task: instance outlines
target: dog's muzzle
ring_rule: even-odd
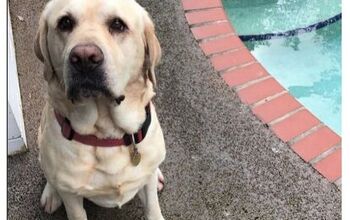
[[[68,69],[69,72],[68,77],[68,87],[67,94],[69,99],[74,100],[78,100],[83,97],[87,98],[92,96],[94,97],[100,94],[110,96],[109,90],[107,89],[105,72],[103,67],[104,59],[104,55],[101,49],[97,46],[93,44],[84,44],[82,45],[78,45],[73,48],[70,53],[68,61],[69,62]]]

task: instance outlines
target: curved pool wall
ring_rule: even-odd
[[[249,106],[252,112],[280,139],[288,144],[295,153],[312,166],[322,175],[340,188],[341,186],[341,157],[342,153],[341,141],[341,137],[327,126],[312,113],[276,80],[253,55],[242,41],[231,23],[235,24],[235,22],[230,22],[223,7],[221,0],[182,0],[185,16],[190,29],[203,52],[211,62],[213,67],[223,79],[229,87],[233,89],[240,98],[243,103]]]
[[[339,0],[306,1],[298,0],[287,1],[255,0],[250,1],[230,0],[223,0],[224,7],[229,17],[230,21],[235,23],[235,27],[240,37],[257,60],[292,94],[326,124],[339,134],[341,134],[341,14],[339,13],[341,9]],[[250,15],[256,12],[256,16]],[[296,17],[300,19],[290,19]],[[311,24],[306,22],[316,22]],[[288,30],[288,28],[296,28]]]

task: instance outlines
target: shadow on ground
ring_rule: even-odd
[[[167,159],[161,167],[166,177],[166,188],[160,196],[161,206],[166,219],[194,219],[198,220],[233,219],[341,219],[341,194],[335,186],[328,182],[292,152],[288,146],[282,143],[261,123],[255,118],[247,107],[241,104],[236,94],[227,87],[221,78],[212,68],[208,60],[202,53],[192,36],[184,18],[183,11],[179,0],[148,1],[142,0],[141,4],[146,7],[154,19],[164,55],[157,72],[158,86],[155,102],[167,145]],[[10,0],[10,10],[13,24],[25,119],[28,138],[29,152],[8,159],[8,214],[10,220],[35,219],[66,219],[63,206],[53,215],[46,215],[39,206],[40,195],[46,182],[37,160],[36,137],[37,129],[43,104],[44,85],[41,71],[42,67],[35,57],[32,49],[33,41],[40,11],[43,7],[44,1],[36,0]],[[142,207],[136,198],[121,209],[107,209],[98,207],[88,202],[84,203],[90,219],[142,219]],[[17,16],[23,17],[23,22]]]

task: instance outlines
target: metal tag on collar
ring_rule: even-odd
[[[132,144],[129,149],[130,154],[131,162],[133,165],[134,166],[138,166],[139,162],[140,164],[141,159],[141,155],[138,151],[136,144],[134,135],[131,135],[133,144]]]

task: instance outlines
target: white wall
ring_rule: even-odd
[[[9,142],[8,149],[8,153],[12,154],[16,152],[21,151],[26,149],[26,139],[24,123],[23,117],[20,91],[18,78],[16,61],[15,54],[15,49],[13,39],[11,21],[8,13],[8,113],[8,131],[9,133],[8,138]],[[9,138],[19,136],[15,133],[19,131],[21,136],[19,137],[13,138],[13,140],[17,139],[17,141],[10,141]],[[10,132],[14,132],[11,135]]]

